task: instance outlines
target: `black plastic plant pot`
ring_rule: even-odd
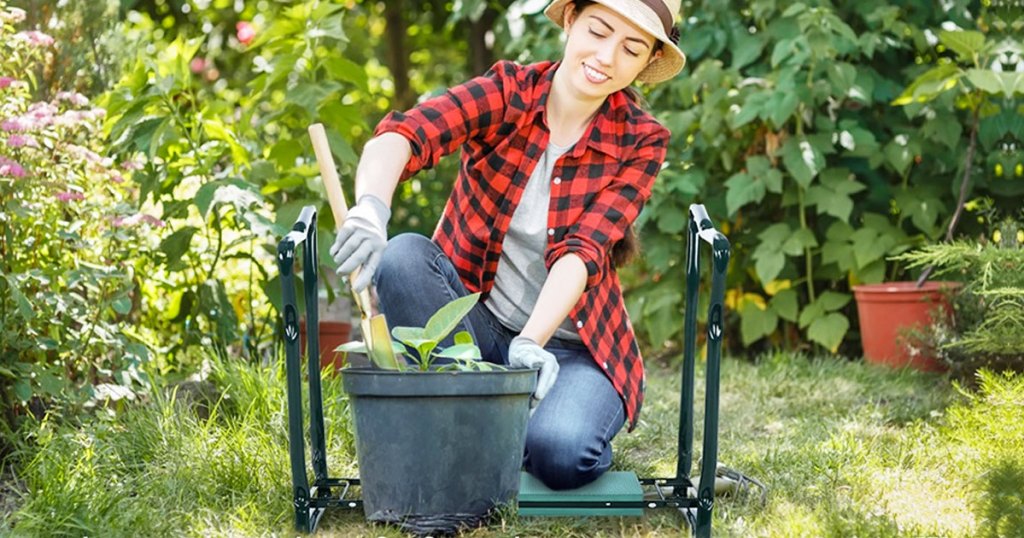
[[[416,533],[451,532],[459,527],[479,524],[495,506],[510,502],[518,492],[530,397],[536,382],[536,370],[473,372],[398,372],[373,369],[344,369],[341,373],[354,417],[355,437],[364,510],[367,520],[394,523]]]

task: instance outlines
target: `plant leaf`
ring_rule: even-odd
[[[848,304],[851,299],[851,295],[849,294],[830,291],[826,291],[818,297],[816,301],[821,303],[823,310],[827,312],[831,312],[839,309]]]
[[[166,256],[168,270],[175,271],[186,267],[181,257],[188,251],[193,236],[199,229],[191,226],[185,226],[171,234],[162,241],[159,248]]]
[[[764,198],[766,191],[764,184],[754,180],[748,173],[741,172],[734,175],[727,180],[725,184],[727,188],[726,199],[726,203],[728,215],[733,216],[740,208],[749,203],[754,203],[759,202]]]
[[[16,397],[22,402],[26,402],[31,398],[32,394],[32,390],[31,386],[27,380],[22,379],[18,381],[14,384],[14,392]]]
[[[792,289],[785,289],[778,292],[770,301],[770,308],[778,314],[781,318],[791,322],[796,322],[799,310],[798,301],[798,297],[796,291]]]
[[[960,30],[948,31],[939,31],[938,36],[939,40],[943,45],[957,53],[960,59],[966,61],[973,61],[974,56],[982,53],[985,47],[985,36],[981,32]]]
[[[824,167],[825,161],[824,156],[820,150],[805,137],[793,137],[788,139],[782,149],[782,156],[785,167],[799,184],[806,188]]]
[[[898,106],[905,105],[915,102],[926,102],[932,100],[940,94],[956,86],[957,82],[965,74],[955,63],[942,64],[927,71],[914,80],[891,104]]]
[[[11,275],[4,275],[13,298],[18,308],[19,313],[24,320],[29,321],[33,320],[36,316],[31,304],[19,289],[13,276]]]
[[[404,327],[400,326],[392,329],[391,333],[393,337],[405,345],[419,350],[425,344],[433,341],[426,336],[423,328],[413,327]]]
[[[838,350],[838,347],[849,328],[849,322],[845,315],[833,312],[812,321],[808,330],[807,335],[809,339],[822,345],[834,353]]]
[[[424,337],[437,343],[444,339],[472,309],[477,303],[480,296],[479,292],[453,300],[438,310],[428,321],[424,330]]]
[[[435,354],[436,357],[449,358],[463,360],[479,360],[482,356],[479,347],[474,344],[458,344],[449,347]]]
[[[756,341],[765,336],[771,335],[775,331],[778,324],[778,315],[773,311],[769,309],[763,309],[758,306],[753,301],[747,301],[740,312],[741,320],[741,335],[744,345],[748,345]]]

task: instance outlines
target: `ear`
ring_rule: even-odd
[[[563,9],[563,29],[564,27],[567,31],[577,17],[577,10],[575,2],[568,2]]]
[[[648,66],[654,62],[659,59],[664,55],[664,51],[662,49],[656,50],[658,51],[653,52],[650,58],[647,63]]]

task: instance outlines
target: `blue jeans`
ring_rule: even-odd
[[[625,419],[623,403],[610,381],[598,367],[589,350],[582,343],[553,339],[544,348],[557,357],[560,368],[555,384],[538,406],[529,420],[523,461],[525,470],[553,489],[567,489],[579,487],[596,480],[610,467],[612,460],[611,440],[623,426]],[[391,326],[424,326],[432,313],[450,301],[468,294],[451,261],[432,240],[417,234],[402,234],[390,239],[374,278],[381,309]],[[477,305],[454,332],[466,330],[472,334],[485,360],[499,364],[508,364],[508,346],[515,333],[501,324],[482,303]],[[441,345],[452,345],[451,335]]]

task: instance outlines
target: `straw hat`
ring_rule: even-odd
[[[664,44],[662,56],[653,62],[638,75],[637,80],[647,83],[655,83],[670,79],[680,72],[686,61],[685,55],[676,44],[679,35],[673,21],[680,8],[680,0],[593,0],[612,10],[632,22]],[[563,25],[564,9],[572,0],[555,0],[545,10],[545,15],[561,28]]]

